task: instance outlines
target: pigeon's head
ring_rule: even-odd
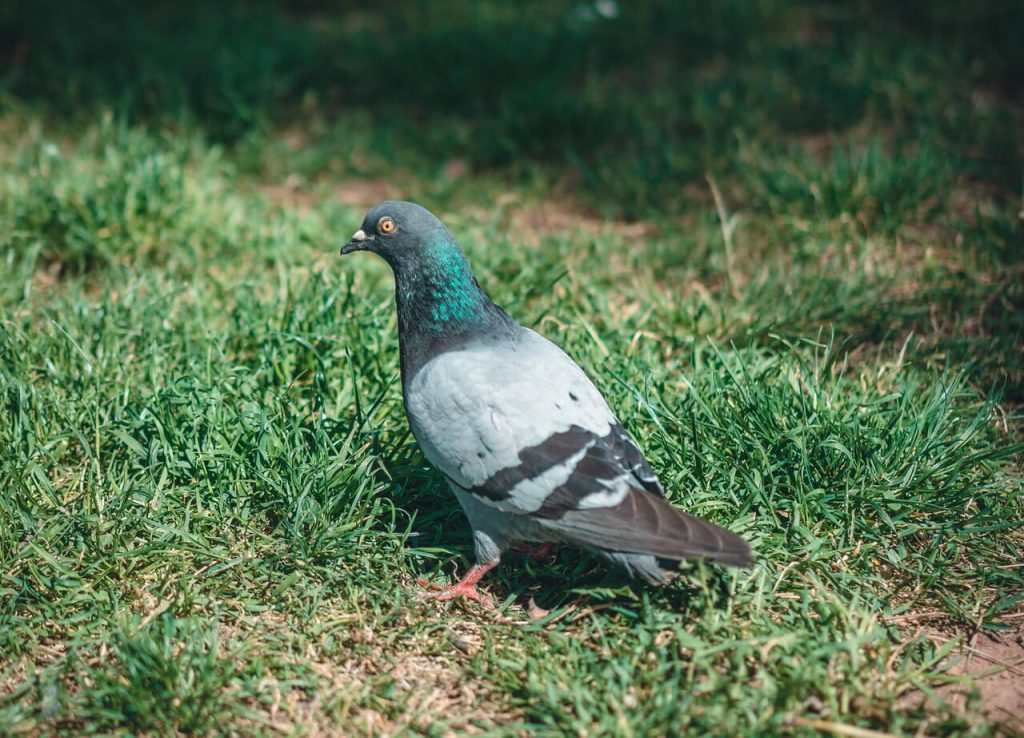
[[[440,242],[454,244],[454,239],[439,219],[420,205],[403,201],[385,201],[371,208],[365,217],[362,226],[340,250],[341,255],[363,250],[370,251],[384,257],[393,267],[402,260],[417,259],[427,246]]]

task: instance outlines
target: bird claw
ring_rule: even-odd
[[[491,596],[480,592],[475,585],[459,582],[447,587],[442,587],[432,584],[428,585],[435,591],[420,592],[420,597],[444,601],[463,598],[475,601],[488,610],[494,609],[494,604]]]
[[[479,591],[476,586],[477,581],[488,571],[494,567],[497,562],[489,564],[479,564],[473,567],[460,581],[446,588],[420,578],[416,580],[418,585],[427,587],[434,591],[421,592],[420,597],[441,600],[451,600],[462,598],[477,601],[483,608],[490,610],[495,608],[493,599],[488,595]]]

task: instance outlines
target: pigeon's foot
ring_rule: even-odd
[[[441,600],[451,600],[459,598],[464,598],[476,601],[486,609],[494,609],[494,603],[490,596],[478,590],[476,584],[484,575],[496,566],[497,562],[474,565],[461,580],[455,584],[437,591],[422,592],[420,596]],[[417,582],[422,586],[433,586],[421,579]]]

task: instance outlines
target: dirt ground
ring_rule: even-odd
[[[1014,629],[998,634],[980,633],[963,645],[954,656],[958,661],[949,672],[954,675],[968,674],[974,677],[984,713],[994,723],[1000,726],[1003,735],[1024,735],[1024,613],[1020,613],[1015,617],[1016,625]],[[939,690],[944,698],[954,703],[966,704],[970,690],[961,685],[953,684]]]

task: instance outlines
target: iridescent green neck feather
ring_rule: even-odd
[[[406,252],[401,259],[392,263],[395,276],[403,375],[407,382],[424,362],[441,351],[451,350],[476,337],[484,337],[491,332],[503,332],[516,324],[490,300],[473,277],[468,261],[447,230],[439,230],[423,241],[421,247],[414,253]]]
[[[483,294],[472,275],[467,260],[455,244],[443,238],[438,238],[427,247],[428,262],[425,266],[424,284],[427,294],[418,296],[429,306],[429,320],[427,324],[431,330],[441,332],[458,328],[463,325],[479,323],[486,319],[488,298]]]
[[[406,329],[420,329],[435,333],[461,332],[471,327],[488,321],[490,301],[473,278],[467,259],[447,232],[439,232],[432,237],[413,258],[407,258],[395,266],[396,290],[400,320],[407,317]]]

